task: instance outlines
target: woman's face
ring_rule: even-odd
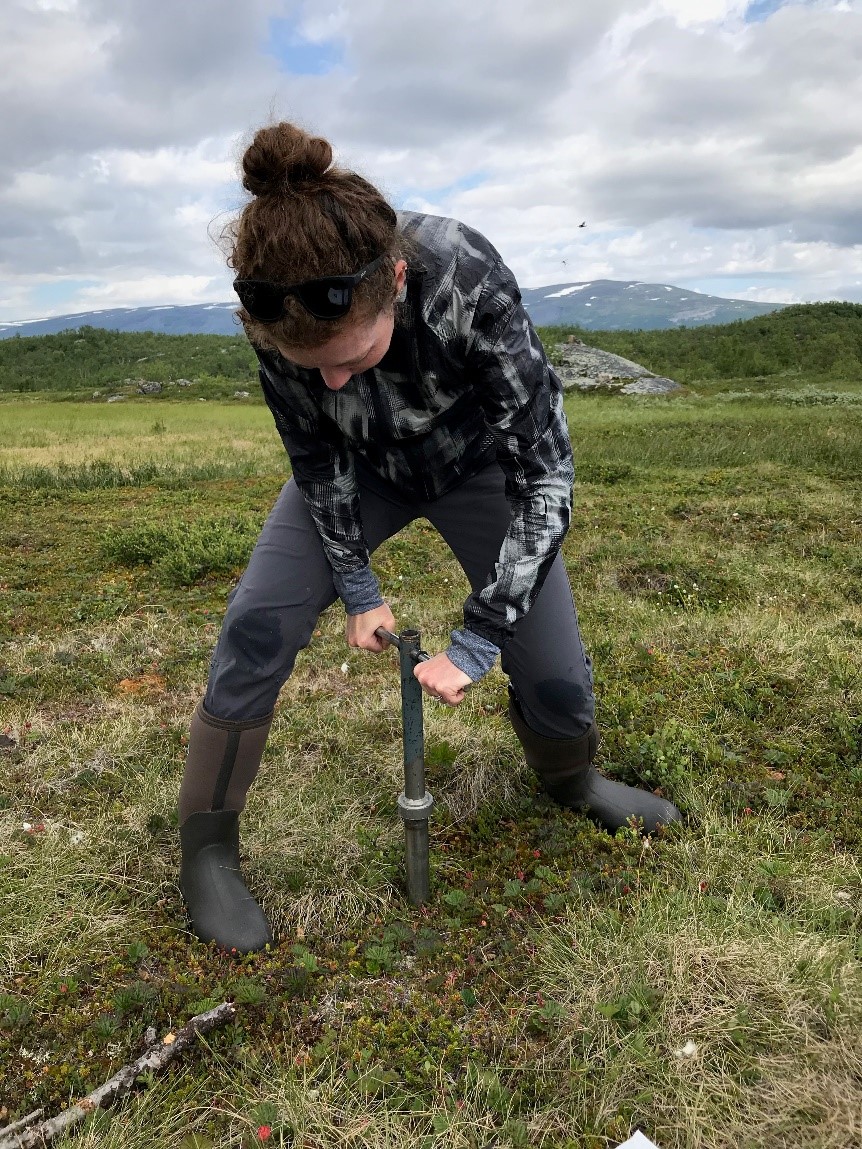
[[[394,329],[394,309],[377,314],[376,318],[347,328],[321,347],[312,349],[290,347],[277,343],[278,350],[284,358],[302,368],[319,370],[326,387],[334,391],[342,389],[353,376],[376,366],[384,357],[390,345]],[[395,285],[397,294],[403,288],[406,277],[406,263],[399,260],[395,267]]]
[[[381,361],[389,347],[394,329],[394,311],[380,313],[375,319],[346,329],[319,348],[292,348],[278,344],[278,349],[284,358],[302,368],[319,370],[326,386],[334,392],[343,388],[354,375],[374,367]]]

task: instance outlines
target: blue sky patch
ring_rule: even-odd
[[[83,288],[96,286],[99,281],[91,279],[63,279],[50,283],[35,284],[30,290],[28,300],[21,315],[4,317],[4,321],[9,322],[17,318],[29,318],[46,314],[61,314],[72,313],[80,310],[72,301]],[[92,310],[96,305],[90,303],[83,310]]]
[[[273,18],[269,24],[269,36],[264,50],[277,59],[283,71],[295,75],[325,75],[344,63],[344,44],[335,41],[313,42],[302,36],[295,21],[282,18]]]
[[[744,15],[744,19],[746,23],[757,23],[765,21],[768,17],[781,8],[787,6],[788,0],[753,0],[749,4]]]
[[[485,182],[487,178],[487,173],[481,170],[469,173],[450,183],[433,189],[434,195],[441,198],[472,190]]]
[[[395,187],[392,191],[392,199],[395,207],[407,210],[423,210],[423,206],[429,203],[441,204],[451,197],[473,189],[482,185],[488,177],[486,171],[478,170],[469,173],[456,180],[446,184],[430,185],[420,188]]]

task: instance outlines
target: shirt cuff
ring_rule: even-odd
[[[462,628],[451,632],[450,645],[446,653],[451,663],[469,676],[473,682],[478,681],[491,669],[500,653],[500,649],[493,643],[474,632]]]
[[[384,604],[376,577],[368,565],[358,570],[345,573],[333,572],[333,579],[336,591],[343,604],[348,615],[358,615],[374,609]]]

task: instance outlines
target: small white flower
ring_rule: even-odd
[[[344,675],[348,674],[349,670],[349,666],[347,662],[341,664],[340,670]]]
[[[679,1059],[690,1059],[696,1056],[699,1049],[698,1045],[689,1039],[682,1048],[674,1050],[674,1056]]]
[[[24,832],[30,832],[33,828],[31,823],[27,822],[22,822],[22,828]]]

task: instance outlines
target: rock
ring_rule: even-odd
[[[619,389],[621,394],[630,395],[668,394],[681,389],[681,385],[666,377],[651,376],[629,382]]]
[[[559,363],[555,368],[565,390],[576,389],[587,391],[597,389],[604,389],[628,395],[651,394],[667,394],[681,389],[681,385],[664,377],[658,377],[639,364],[617,355],[590,347],[570,336],[569,341],[557,347]]]
[[[249,391],[243,391],[239,390],[234,392],[234,398],[240,399],[244,399],[249,397]]]
[[[186,379],[176,379],[176,385],[182,387],[188,387],[193,385],[192,382]]]
[[[153,381],[146,381],[142,380],[138,382],[137,388],[138,394],[158,394],[162,392],[163,388],[162,383]]]
[[[126,397],[121,394],[116,394],[108,397],[106,402],[111,403],[119,401],[123,401]]]

